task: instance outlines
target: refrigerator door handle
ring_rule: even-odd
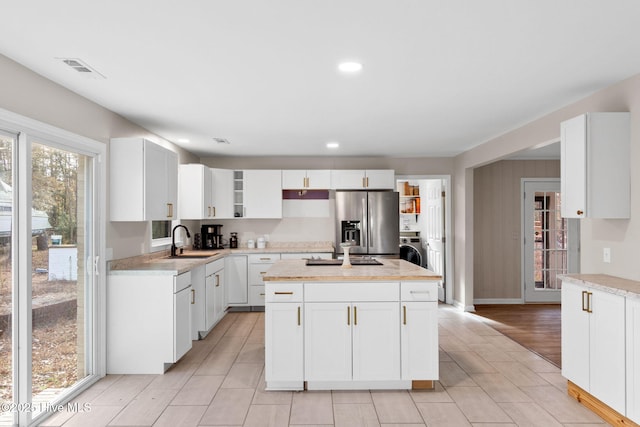
[[[368,230],[368,235],[369,241],[367,245],[367,252],[369,253],[371,250],[370,245],[373,245],[373,242],[375,242],[374,236],[373,217],[373,212],[371,206],[370,207],[368,203],[368,222],[367,226]]]
[[[362,238],[362,246],[366,248],[368,253],[369,241],[370,242],[368,228],[369,230],[367,210],[368,208],[367,198],[366,196],[361,199],[362,205],[362,215],[360,223],[362,229],[360,230]]]

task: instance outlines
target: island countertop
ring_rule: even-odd
[[[305,266],[305,260],[281,260],[274,263],[261,278],[265,281],[282,282],[294,281],[299,282],[326,281],[433,281],[442,280],[442,276],[404,260],[398,259],[377,258],[383,265],[355,265],[350,268],[343,268],[339,266]]]

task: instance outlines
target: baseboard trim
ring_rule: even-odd
[[[599,416],[612,426],[627,427],[640,427],[640,425],[620,414],[616,411],[570,381],[567,381],[567,391],[569,396],[573,398]]]
[[[475,312],[475,306],[473,305],[466,306],[462,303],[460,301],[454,300],[452,304],[454,307],[462,311],[467,312]]]
[[[514,299],[504,298],[489,298],[485,299],[474,299],[474,304],[479,305],[510,304],[524,304],[524,300],[513,298]]]

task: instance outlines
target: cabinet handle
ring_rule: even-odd
[[[362,179],[362,184],[363,188],[366,188],[367,187],[366,183],[366,179],[364,176]]]
[[[592,304],[591,299],[593,294],[591,293],[593,292],[587,292],[587,310],[585,310],[589,313],[592,313]]]
[[[277,295],[293,295],[294,293],[295,292],[289,291],[284,292],[282,291],[275,291],[274,294]]]
[[[272,259],[269,257],[261,257],[260,260],[263,261],[267,261]]]
[[[407,319],[406,315],[407,315],[406,309],[406,305],[404,306],[403,307],[403,324],[406,325],[407,323]]]
[[[301,308],[302,307],[298,306],[297,311],[297,323],[299,327],[301,324]]]
[[[368,189],[369,185],[369,179],[370,178],[366,177],[366,186]]]
[[[261,275],[267,274],[266,273],[266,271],[262,272],[258,273]]]
[[[585,213],[581,210],[577,210],[577,215],[582,215]]]
[[[587,291],[582,291],[582,311],[587,311],[586,307],[585,306],[585,296],[587,295]]]
[[[354,325],[357,325],[357,308],[358,307],[354,306]]]
[[[214,286],[219,287],[220,283],[220,277],[217,273],[216,276],[216,285]]]
[[[207,216],[209,216],[210,218],[211,214],[211,208],[212,207],[208,206],[208,212]]]
[[[265,293],[260,293],[259,295],[263,297],[265,296]]]
[[[167,203],[167,218],[172,218],[173,216],[173,204],[171,203]]]
[[[347,325],[350,325],[350,306],[348,306],[347,309]]]
[[[429,291],[410,291],[410,294],[428,294],[431,292]]]
[[[191,291],[192,296],[191,301],[192,306],[194,303],[195,305],[195,291],[193,288]]]
[[[213,215],[211,216],[215,217],[216,215],[216,207],[214,206],[212,207],[212,211]]]

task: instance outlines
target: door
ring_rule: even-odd
[[[446,297],[445,285],[446,281],[444,256],[445,252],[445,241],[444,237],[445,221],[445,216],[444,202],[445,194],[442,179],[433,179],[427,180],[424,186],[426,190],[426,200],[424,213],[426,228],[426,233],[423,239],[423,243],[426,247],[426,268],[427,268],[442,276],[443,280],[438,283],[438,299],[444,302]]]
[[[400,331],[398,327],[400,319],[398,302],[354,302],[352,308],[353,363],[353,380],[395,380],[400,379]]]
[[[367,253],[372,254],[399,255],[399,195],[397,192],[385,191],[379,192],[373,191],[368,193],[368,221],[367,225],[368,231],[368,244]]]
[[[562,216],[566,218],[580,218],[585,216],[586,208],[586,173],[587,157],[586,153],[587,147],[587,115],[583,114],[574,118],[561,123],[561,192],[564,198],[564,202],[562,208]]]
[[[302,320],[303,316],[302,309],[302,303],[271,303],[266,306],[265,321],[265,338],[266,342],[265,367],[265,379],[267,383],[271,381],[278,382],[284,381],[299,382],[301,386],[304,379],[303,331]]]
[[[216,287],[218,284],[219,279],[216,273],[213,273],[205,277],[205,331],[207,331],[213,326],[216,321]]]
[[[304,303],[305,330],[309,332],[305,333],[304,348],[304,358],[305,380],[310,381],[347,381],[352,379],[351,316],[351,305],[347,303]]]
[[[282,178],[280,170],[243,170],[244,188],[244,203],[245,217],[250,218],[282,218]]]
[[[585,309],[588,297],[584,294],[585,289],[572,283],[563,283],[561,313],[562,369],[562,375],[566,378],[585,390],[589,391],[589,368],[590,364],[589,351],[589,314]]]
[[[16,117],[0,111],[0,129],[6,125],[15,130],[10,132],[0,131],[0,276],[0,314],[3,320],[0,335],[0,401],[30,410],[10,412],[0,407],[0,424],[17,425],[38,424],[47,414],[48,410],[96,381],[105,369],[100,355],[104,338],[98,325],[100,300],[104,287],[104,279],[96,273],[103,264],[97,257],[103,252],[101,238],[104,234],[104,185],[105,169],[100,160],[106,155],[106,146],[22,117],[17,126],[10,122]]]
[[[402,380],[429,380],[438,378],[438,332],[437,327],[432,327],[438,323],[437,301],[411,301],[402,303],[401,339],[402,347]]]
[[[579,236],[577,220],[566,219],[561,216],[561,203],[560,182],[556,179],[523,179],[523,203],[522,207],[523,221],[523,258],[522,262],[524,297],[526,303],[544,302],[559,303],[561,298],[560,294],[561,282],[557,276],[561,274],[577,272],[578,258],[577,244]]]

